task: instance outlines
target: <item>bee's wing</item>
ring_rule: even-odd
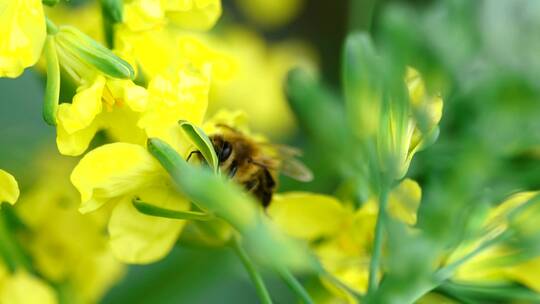
[[[313,180],[313,174],[309,168],[308,168],[302,163],[296,159],[288,157],[290,158],[282,158],[281,163],[280,170],[282,174],[302,182],[308,182]]]

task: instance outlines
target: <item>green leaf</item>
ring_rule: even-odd
[[[60,89],[60,68],[56,49],[55,36],[51,35],[48,35],[46,40],[44,49],[47,65],[47,79],[43,112],[43,118],[48,124],[52,126],[56,125],[56,116],[58,108]]]
[[[216,174],[219,170],[219,161],[213,145],[209,137],[205,134],[203,130],[189,122],[182,119],[179,123],[181,127],[184,132],[189,138],[195,146],[201,153],[206,161],[212,168]]]
[[[144,214],[154,216],[173,219],[188,220],[195,220],[206,221],[214,219],[214,216],[210,214],[201,212],[185,211],[180,211],[167,209],[158,207],[154,205],[144,202],[137,198],[131,200],[135,208],[140,212]]]

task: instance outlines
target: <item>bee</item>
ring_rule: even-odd
[[[277,183],[279,173],[280,173],[300,181],[307,182],[312,180],[313,176],[311,172],[308,168],[295,158],[301,155],[300,151],[291,147],[260,142],[227,125],[217,124],[219,131],[209,136],[219,161],[219,166],[222,173],[226,174],[230,179],[244,187],[246,191],[254,195],[265,208],[270,204],[273,194],[278,186]]]

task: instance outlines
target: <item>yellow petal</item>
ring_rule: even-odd
[[[18,271],[13,275],[5,279],[0,287],[0,303],[21,304],[53,304],[57,303],[57,296],[52,288],[39,279],[23,271]]]
[[[267,211],[272,220],[282,229],[289,234],[295,237],[311,240],[324,236],[328,236],[337,232],[340,228],[346,215],[346,211],[339,201],[332,197],[324,195],[304,192],[290,192],[275,195]]]
[[[507,277],[514,281],[522,284],[536,291],[536,292],[540,292],[540,257],[537,257],[530,260],[512,267],[510,267],[504,270]]]
[[[181,147],[182,142],[179,138],[180,130],[178,127],[178,120],[186,120],[196,125],[200,125],[206,112],[208,102],[209,82],[210,80],[208,76],[194,70],[184,69],[180,69],[174,74],[169,74],[166,76],[158,76],[153,79],[149,85],[149,92],[150,96],[149,101],[148,108],[140,119],[138,126],[142,128],[146,131],[148,137],[156,137],[166,141],[175,147],[179,152],[184,153],[188,146]]]
[[[413,225],[416,223],[417,213],[421,199],[421,189],[416,181],[409,179],[405,179],[394,189],[390,192],[388,206],[390,215],[409,225]]]
[[[147,105],[148,99],[148,93],[143,87],[136,85],[130,80],[126,80],[112,79],[107,82],[107,88],[109,89],[116,100],[116,103],[120,103],[120,107],[125,102],[130,109],[136,112],[141,112],[145,110]]]
[[[116,257],[124,262],[131,263],[144,264],[154,262],[162,258],[171,250],[178,238],[181,230],[187,221],[181,220],[169,219],[146,215],[138,212],[132,204],[133,197],[129,196],[122,200],[113,210],[109,224],[109,231],[111,239],[111,246]],[[159,186],[157,187],[152,187],[136,193],[142,200],[162,208],[177,210],[188,210],[189,206],[189,202],[178,194],[171,186]]]
[[[163,23],[164,13],[162,5],[162,0],[131,0],[133,1],[128,1],[124,4],[123,21],[132,31],[139,31],[148,30]]]
[[[40,0],[0,0],[0,77],[18,77],[23,71],[27,67],[34,65],[39,59],[44,43],[46,35],[46,31],[45,18],[42,5]]]
[[[98,208],[111,199],[117,198],[132,192],[153,182],[156,178],[163,177],[160,174],[164,173],[157,161],[148,153],[146,149],[139,145],[123,143],[113,143],[96,148],[84,156],[74,169],[70,179],[81,195],[81,205],[79,210],[84,213],[92,211]]]
[[[421,187],[413,180],[409,179],[405,179],[396,187],[390,192],[388,199],[388,209],[389,213],[393,218],[409,225],[413,225],[416,223],[417,213],[421,199]],[[356,213],[356,222],[366,222],[366,217],[375,217],[378,212],[378,204],[377,199],[369,199]]]
[[[59,108],[58,115],[58,125],[60,126],[69,134],[82,130],[90,126],[96,117],[102,110],[102,99],[103,91],[106,81],[103,76],[99,76],[92,82],[78,88],[77,93],[74,97],[72,103]]]
[[[214,26],[214,25],[222,13],[221,0],[184,0],[180,1],[174,0],[165,0],[166,17],[174,24],[187,29],[202,30],[207,30]]]
[[[9,203],[13,205],[17,200],[19,196],[19,190],[17,182],[14,177],[5,171],[0,169],[0,203],[5,202]]]
[[[69,133],[66,131],[62,123],[57,124],[57,134],[56,141],[59,152],[64,155],[73,156],[77,156],[82,154],[88,147],[93,138],[100,127],[97,123],[93,123],[87,127],[75,132]],[[64,103],[59,105],[59,112],[64,112],[71,105]]]
[[[288,23],[297,16],[304,4],[304,0],[237,0],[239,8],[253,21],[259,24],[269,28],[279,27]]]

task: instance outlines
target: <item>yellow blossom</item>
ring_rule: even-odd
[[[204,36],[180,32],[167,28],[158,28],[142,32],[134,32],[125,26],[119,26],[116,32],[115,43],[118,52],[123,56],[136,68],[139,75],[143,75],[146,79],[151,79],[160,74],[173,73],[180,68],[189,68],[196,69],[205,73],[211,73],[213,78],[224,79],[229,78],[235,71],[235,67],[230,57],[216,51],[209,47],[210,42]]]
[[[303,0],[237,0],[240,9],[253,21],[267,28],[272,28],[282,26],[292,21],[300,12],[304,5],[305,1]]]
[[[146,109],[147,99],[147,93],[145,89],[134,84],[128,80],[122,80],[108,79],[100,74],[90,81],[85,81],[78,89],[71,103],[63,103],[59,105],[57,120],[57,144],[60,152],[65,155],[81,155],[86,149],[98,130],[106,130],[108,135],[117,140],[136,143],[143,143],[145,139],[144,132],[136,127],[137,122],[141,112]]]
[[[168,253],[176,241],[186,221],[168,219],[150,216],[138,212],[132,204],[132,199],[137,198],[161,208],[183,211],[190,209],[190,203],[176,191],[169,176],[147,150],[144,145],[129,143],[114,143],[99,147],[86,154],[73,171],[71,178],[72,182],[80,193],[82,203],[79,211],[86,213],[96,210],[106,204],[112,211],[108,226],[111,246],[115,255],[123,261],[131,263],[148,263],[158,260]],[[178,124],[178,120],[188,120],[197,123],[202,122],[207,104],[208,83],[187,70],[179,72],[171,77],[156,77],[149,86],[150,97],[148,107],[140,121],[141,126],[149,136],[161,138],[174,146],[181,155],[185,155],[192,145],[183,134]]]
[[[243,110],[250,118],[251,128],[256,131],[282,138],[291,134],[295,127],[295,121],[283,90],[283,85],[288,71],[294,67],[302,67],[309,70],[316,70],[315,57],[310,48],[298,41],[285,41],[269,45],[260,37],[249,30],[237,27],[230,27],[224,31],[214,43],[216,49],[229,56],[235,63],[235,73],[227,79],[219,79],[213,82],[210,109],[210,113],[215,113],[219,109]],[[254,96],[253,92],[258,92]]]
[[[87,215],[83,215],[78,212],[79,196],[67,178],[73,162],[62,161],[50,154],[45,154],[42,161],[47,163],[39,166],[38,170],[40,177],[21,197],[16,209],[16,213],[21,221],[25,224],[25,228],[19,235],[21,243],[32,258],[33,266],[41,275],[49,281],[69,286],[72,297],[82,303],[96,303],[111,286],[121,278],[123,265],[115,259],[110,248],[105,231],[109,209]]]
[[[0,303],[21,304],[54,304],[58,303],[56,294],[52,288],[36,277],[23,270],[19,270],[12,274],[10,274],[0,260]]]
[[[187,29],[204,30],[210,29],[215,23],[221,14],[221,0],[184,0],[180,1],[162,0],[127,0],[124,6],[124,23],[133,31],[140,31],[147,30],[164,25],[168,23]]]
[[[89,1],[75,5],[69,5],[61,1],[53,7],[46,7],[45,10],[47,17],[56,24],[67,25],[76,27],[79,30],[95,40],[102,43],[104,42],[103,31],[102,27],[103,23],[100,6],[98,1]]]
[[[268,214],[276,223],[280,227],[291,236],[309,241],[311,247],[319,258],[324,268],[349,288],[361,293],[365,292],[367,288],[369,264],[374,235],[374,231],[378,208],[377,202],[373,199],[368,201],[359,209],[355,210],[332,197],[310,193],[293,193],[277,194],[268,209]],[[389,213],[393,218],[410,225],[414,225],[416,221],[416,213],[420,202],[421,190],[416,182],[406,179],[389,194]],[[339,288],[328,281],[323,279],[323,284],[338,297],[350,300],[349,295]]]
[[[40,0],[0,0],[0,77],[17,77],[23,72],[25,68],[32,66],[38,61],[45,41],[46,33],[46,27],[45,18],[42,5]]]
[[[17,182],[14,177],[5,171],[0,169],[0,203],[5,202],[9,203],[13,205],[17,200],[19,196],[19,190]]]
[[[518,282],[540,293],[540,258],[538,254],[524,257],[518,257],[523,251],[509,244],[499,243],[485,250],[472,258],[458,268],[453,280],[466,283],[474,283],[486,285],[495,285],[499,283]],[[485,241],[510,229],[520,233],[524,236],[537,234],[540,229],[537,219],[540,211],[537,202],[533,201],[539,192],[522,192],[513,195],[488,213],[484,226],[491,231],[479,239],[465,244],[458,248],[449,259],[450,262],[459,258]]]
[[[387,113],[378,117],[379,128],[377,128],[377,138],[380,151],[380,158],[381,166],[384,168],[391,159],[397,166],[395,174],[397,179],[402,178],[407,172],[411,161],[415,153],[430,145],[438,135],[438,124],[442,116],[443,100],[438,94],[428,94],[420,74],[412,68],[408,68],[406,75],[405,82],[407,86],[409,97],[409,109],[403,125],[400,116],[402,110],[397,107],[390,107]]]

